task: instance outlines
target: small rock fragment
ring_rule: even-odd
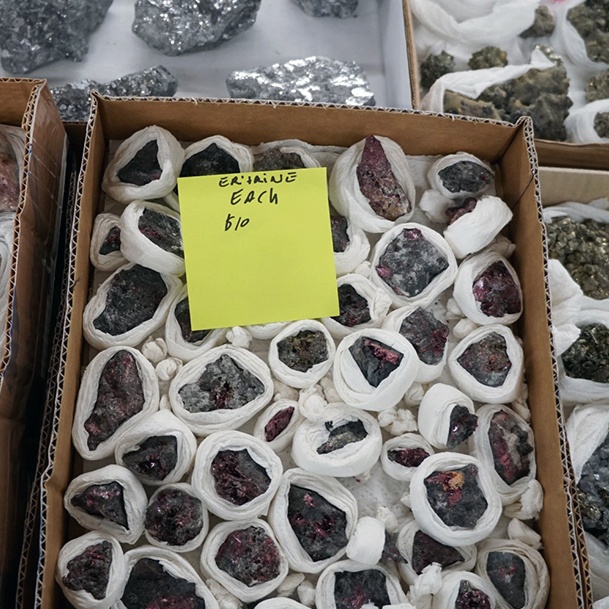
[[[604,138],[609,138],[609,112],[600,112],[595,115],[594,121],[594,128],[599,137]]]
[[[587,56],[591,61],[609,63],[609,32],[607,26],[609,19],[609,4],[603,0],[584,0],[586,1],[570,9],[567,14],[567,20],[572,24],[583,40],[585,44]]]
[[[548,7],[544,5],[540,5],[536,10],[533,24],[519,35],[523,38],[526,38],[548,36],[554,32],[555,24],[554,19]]]
[[[594,75],[588,82],[585,89],[586,96],[586,100],[590,102],[609,98],[609,70],[607,70]]]
[[[334,17],[343,18],[354,17],[358,4],[358,0],[293,0],[306,14],[315,17]]]
[[[424,88],[429,89],[437,79],[444,75],[455,71],[456,67],[454,57],[445,51],[435,55],[431,54],[420,64],[420,80],[421,84]]]
[[[468,62],[468,66],[473,70],[483,69],[497,67],[504,67],[508,64],[507,53],[497,47],[492,46],[488,46],[472,54],[472,55]]]

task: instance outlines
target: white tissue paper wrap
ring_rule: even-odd
[[[23,173],[25,156],[26,134],[23,128],[10,125],[2,124],[0,127],[0,134],[6,138],[12,150],[18,165],[19,181],[23,180]]]
[[[11,212],[4,212],[0,214],[0,350],[4,345],[6,338],[5,326],[8,307],[9,292],[10,288],[9,283],[14,241],[14,223],[15,213]]]
[[[385,526],[383,522],[373,517],[365,516],[358,520],[354,531],[347,546],[346,553],[348,558],[364,565],[375,565],[381,560],[385,544]]]
[[[375,418],[364,411],[341,404],[328,404],[323,411],[323,417],[315,421],[305,420],[298,426],[292,442],[292,458],[299,467],[313,473],[341,477],[355,476],[368,471],[376,462],[379,458],[382,446],[382,438],[380,429]],[[349,443],[343,447],[324,454],[318,454],[317,449],[329,439],[331,429],[357,420],[361,421],[368,435],[364,439]],[[330,426],[329,430],[326,424]]]
[[[268,519],[287,557],[291,569],[298,572],[311,573],[319,573],[329,565],[337,561],[345,554],[346,546],[334,555],[326,559],[314,561],[300,543],[288,519],[289,492],[292,484],[301,488],[315,492],[331,504],[345,513],[346,519],[345,534],[348,540],[354,531],[358,513],[358,505],[355,498],[338,480],[328,475],[320,475],[311,473],[299,468],[294,468],[285,471],[272,503]]]
[[[414,382],[418,373],[419,360],[415,350],[409,342],[397,332],[372,328],[354,332],[342,340],[337,349],[333,369],[333,379],[335,388],[343,401],[350,406],[366,410],[377,411],[387,410],[397,405]],[[368,382],[348,349],[360,338],[369,338],[382,343],[402,354],[402,359],[398,367],[392,372],[375,387]]]
[[[296,401],[282,398],[274,402],[261,413],[258,418],[254,427],[253,436],[266,443],[270,448],[276,452],[282,451],[290,445],[296,429],[302,420],[298,403]],[[265,427],[275,415],[289,408],[294,409],[287,426],[271,441],[266,441],[266,436]]]
[[[204,436],[217,431],[237,428],[254,416],[268,404],[272,399],[274,387],[270,372],[267,365],[258,357],[247,350],[229,346],[220,346],[212,349],[183,366],[171,383],[168,394],[171,407],[175,415],[183,421],[198,436]],[[251,401],[236,409],[219,409],[206,412],[189,412],[185,407],[179,392],[187,384],[196,383],[209,364],[215,361],[224,355],[228,355],[240,367],[246,370],[259,379],[264,387],[263,393]]]
[[[301,160],[305,168],[317,168],[322,166],[312,149],[313,147],[305,142],[298,140],[279,140],[261,144],[251,149],[254,156],[254,165],[265,152],[273,149],[277,149],[284,154],[296,154]],[[325,147],[328,148],[336,148],[334,147]],[[253,170],[259,171],[257,168]]]
[[[183,160],[184,152],[180,144],[170,132],[158,126],[150,126],[135,133],[121,143],[105,170],[102,185],[104,192],[117,201],[126,204],[139,199],[152,199],[161,198],[168,194],[174,188]],[[156,139],[158,146],[157,160],[161,170],[160,178],[141,186],[130,183],[122,182],[118,176],[119,171],[147,144]]]
[[[357,168],[360,163],[366,140],[361,140],[346,150],[337,160],[330,176],[329,189],[329,197],[334,208],[342,215],[348,218],[353,224],[370,233],[380,233],[392,228],[396,223],[407,222],[415,211],[415,187],[408,161],[401,147],[391,139],[381,136],[376,136],[384,151],[397,181],[403,189],[410,203],[409,211],[394,221],[390,220],[378,215],[371,207],[368,200],[361,192],[357,176]]]
[[[175,578],[184,579],[191,583],[195,584],[195,590],[196,596],[204,600],[205,609],[221,609],[215,598],[191,564],[183,557],[169,550],[148,545],[140,546],[125,553],[125,558],[129,572],[142,559],[151,559],[157,561],[163,568],[168,573]],[[114,609],[128,609],[120,600]]]
[[[480,327],[458,343],[449,356],[448,365],[450,372],[455,382],[460,389],[474,400],[493,404],[510,402],[516,400],[523,390],[524,357],[522,347],[509,327],[498,324]],[[463,368],[457,360],[469,346],[480,341],[493,333],[499,334],[505,339],[508,358],[512,365],[503,383],[497,387],[493,387],[482,384]]]
[[[484,465],[474,457],[458,453],[444,452],[429,457],[418,467],[411,480],[410,487],[410,499],[412,512],[420,528],[426,533],[441,543],[455,547],[474,544],[487,537],[494,529],[502,513],[502,507],[500,498]],[[462,468],[470,464],[475,465],[478,470],[477,479],[478,485],[488,504],[486,509],[473,528],[469,529],[445,524],[432,508],[427,499],[427,491],[424,481],[427,477],[437,471],[447,471],[457,468]]]
[[[493,590],[498,609],[514,609],[495,587],[489,577],[487,571],[487,563],[488,555],[492,552],[505,552],[517,555],[524,562],[525,570],[525,603],[522,609],[541,609],[545,607],[550,585],[548,569],[544,560],[539,552],[526,544],[515,540],[488,539],[480,543],[478,550],[478,558],[475,570]]]
[[[248,434],[237,431],[229,430],[214,433],[201,442],[198,448],[191,477],[191,483],[196,492],[203,498],[209,511],[226,520],[244,520],[258,517],[266,514],[272,499],[279,485],[283,471],[283,467],[280,459],[267,444]],[[263,468],[270,479],[269,487],[261,494],[242,505],[236,505],[220,496],[216,490],[215,478],[212,473],[212,462],[220,451],[240,451],[245,449],[254,462]]]
[[[429,388],[423,397],[418,410],[418,428],[421,435],[434,447],[441,450],[447,449],[447,442],[450,431],[450,418],[453,408],[457,406],[464,406],[470,413],[475,414],[475,410],[473,402],[468,396],[454,387],[443,383],[437,383]]]
[[[122,543],[134,544],[143,535],[145,514],[148,499],[142,485],[132,472],[118,465],[109,465],[102,468],[81,474],[71,481],[64,495],[64,507],[77,522],[86,529],[102,531],[113,536]],[[107,484],[117,482],[123,489],[123,498],[128,528],[101,516],[92,515],[73,505],[71,501],[73,497],[82,493],[91,486]]]
[[[362,229],[357,226],[348,218],[346,218],[347,223],[347,227],[346,231],[349,241],[344,251],[340,252],[334,252],[334,257],[336,272],[338,276],[345,274],[354,272],[368,257],[370,250],[370,243],[366,234]]]
[[[432,609],[454,609],[460,586],[462,579],[470,582],[471,586],[482,591],[489,597],[490,605],[490,609],[495,609],[497,599],[491,586],[488,582],[474,573],[462,570],[449,572],[442,579],[442,586],[433,598]]]
[[[287,598],[280,597],[282,598],[273,598],[265,600],[260,603],[256,604],[256,609],[310,609],[306,606],[294,600]]]
[[[383,445],[381,455],[381,464],[384,472],[393,479],[409,482],[417,467],[408,467],[401,464],[390,459],[388,453],[393,450],[423,448],[430,456],[435,452],[429,442],[421,435],[413,433],[407,433],[387,440]]]
[[[597,114],[609,112],[609,99],[601,99],[589,103],[582,107],[575,110],[571,110],[565,121],[565,126],[567,131],[568,141],[576,143],[605,143],[609,142],[609,138],[601,137],[597,132],[594,125]]]
[[[287,576],[289,569],[288,562],[283,550],[278,544],[272,529],[266,522],[261,520],[252,519],[235,522],[225,522],[217,525],[211,530],[206,539],[201,553],[200,566],[203,572],[216,580],[232,594],[244,602],[249,603],[265,597],[275,590]],[[280,559],[279,575],[268,582],[254,584],[250,586],[233,577],[223,570],[219,568],[215,561],[218,550],[230,534],[236,531],[246,529],[252,526],[261,528],[273,541]]]
[[[432,303],[441,293],[452,285],[457,273],[457,263],[452,248],[441,235],[432,229],[418,223],[407,223],[395,227],[384,234],[375,246],[371,263],[372,269],[371,278],[372,282],[384,289],[391,299],[394,306],[399,307],[407,305],[416,305],[424,308]],[[416,294],[397,293],[391,286],[384,281],[378,270],[381,256],[385,253],[386,248],[399,236],[401,232],[408,229],[420,231],[426,240],[438,249],[446,260],[448,264],[447,268],[433,278],[425,288]],[[408,273],[410,268],[406,267],[403,272]]]
[[[97,329],[94,322],[101,313],[105,310],[108,293],[114,281],[121,272],[131,270],[136,264],[130,263],[118,269],[99,286],[96,292],[86,305],[83,314],[83,331],[85,338],[90,345],[98,349],[103,349],[119,345],[136,346],[142,342],[151,334],[161,327],[166,319],[170,304],[183,284],[177,276],[160,274],[160,275],[167,288],[167,292],[160,302],[152,317],[120,334],[110,334]]]
[[[91,237],[90,252],[90,256],[91,264],[98,270],[105,272],[110,272],[114,271],[128,262],[119,249],[103,255],[100,251],[105,240],[112,229],[120,229],[120,217],[114,214],[108,213],[101,213],[96,216]]]
[[[121,252],[128,261],[139,264],[163,274],[182,276],[185,270],[183,256],[165,249],[156,244],[139,229],[139,220],[147,210],[165,217],[168,225],[177,228],[181,244],[181,224],[180,215],[164,206],[149,201],[137,200],[128,204],[120,217],[121,239]]]
[[[301,389],[315,385],[329,371],[332,366],[336,349],[334,341],[328,330],[319,320],[300,320],[292,323],[283,329],[271,340],[268,357],[269,366],[275,377],[287,385],[292,387]],[[291,368],[280,359],[278,351],[278,344],[285,339],[297,335],[303,331],[318,332],[324,336],[327,349],[327,359],[312,366],[307,371],[301,371]]]
[[[325,146],[313,145],[298,139],[289,139],[287,140],[280,140],[262,143],[252,149],[253,155],[258,156],[269,149],[276,148],[282,150],[285,148],[294,148],[305,152],[317,162],[319,166],[325,167],[330,171],[339,156],[345,151],[345,147],[333,146]]]
[[[115,449],[115,459],[118,464],[125,467],[124,458],[126,454],[138,449],[143,442],[152,437],[171,436],[175,437],[177,444],[177,458],[175,468],[161,481],[132,472],[140,478],[141,482],[150,486],[158,486],[180,481],[189,470],[194,458],[197,447],[196,439],[192,431],[169,410],[163,409],[143,419],[139,424],[120,436]]]
[[[245,330],[249,332],[254,339],[269,340],[273,338],[284,328],[290,323],[288,322],[275,322],[267,324],[245,326]]]
[[[153,367],[147,359],[137,350],[130,347],[113,347],[98,353],[88,365],[82,379],[76,404],[72,432],[72,440],[77,451],[84,459],[93,460],[101,459],[112,455],[123,433],[132,429],[159,409],[159,391],[157,377]],[[122,351],[128,352],[135,360],[142,386],[144,401],[141,410],[122,423],[111,436],[103,441],[94,449],[88,447],[89,432],[85,428],[85,424],[93,412],[97,401],[100,378],[107,364],[115,355]]]
[[[76,609],[109,609],[121,598],[127,579],[127,570],[122,549],[118,541],[110,535],[98,532],[90,532],[69,541],[61,549],[57,558],[56,579],[66,598]],[[68,565],[71,560],[81,555],[88,548],[108,541],[112,547],[112,556],[104,598],[98,600],[89,592],[83,589],[74,590],[63,584],[63,577],[68,576],[70,571]],[[91,569],[95,568],[91,565]]]
[[[429,170],[428,175],[428,179],[431,186],[446,198],[455,199],[478,195],[492,189],[494,184],[493,180],[480,189],[473,191],[463,190],[456,192],[450,191],[444,184],[440,176],[440,172],[451,166],[461,162],[467,162],[474,163],[486,169],[494,176],[494,172],[490,166],[475,156],[471,154],[463,152],[459,152],[454,154],[443,156],[434,163]]]

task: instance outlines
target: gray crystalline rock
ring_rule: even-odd
[[[354,17],[358,6],[358,0],[292,0],[307,14],[314,17],[334,17],[343,18]]]
[[[355,106],[375,106],[375,99],[369,83],[361,67],[354,62],[345,62],[322,57],[307,57],[309,58],[291,60],[284,64],[276,64],[251,70],[233,71],[225,81],[231,98],[261,99],[287,101],[337,103]]]
[[[131,30],[151,47],[169,56],[175,56],[190,52],[214,48],[251,27],[255,22],[261,0],[137,0],[135,6],[135,17]]]
[[[12,74],[23,74],[54,61],[66,59],[81,61],[88,51],[88,37],[103,21],[113,0],[0,0],[0,24],[3,34],[0,44],[2,48],[1,62],[4,69]]]

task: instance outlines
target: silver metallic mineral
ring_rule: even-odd
[[[66,59],[80,62],[88,51],[88,37],[102,22],[113,0],[0,0],[0,24],[3,34],[0,44],[2,48],[1,61],[4,70],[14,74],[23,74],[54,61]]]
[[[175,56],[194,51],[210,49],[219,45],[251,27],[255,22],[261,0],[137,0],[135,6],[135,17],[131,30],[151,47],[169,56]]]
[[[375,99],[369,83],[361,67],[354,62],[347,62],[315,56],[292,60],[284,64],[276,64],[251,70],[233,71],[225,81],[231,98],[239,98],[311,102],[338,103],[356,106],[375,106]]]
[[[307,14],[314,17],[334,17],[343,18],[354,17],[358,6],[358,0],[292,0]]]

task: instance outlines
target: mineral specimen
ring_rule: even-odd
[[[386,576],[379,569],[367,569],[359,571],[337,571],[335,577],[334,596],[336,609],[358,609],[365,605],[372,605],[380,608],[391,604],[387,591]]]
[[[123,527],[129,529],[124,500],[124,487],[118,482],[111,482],[106,484],[94,485],[89,486],[81,493],[74,495],[71,500],[72,505],[77,508],[81,509],[90,515],[102,517]]]
[[[113,226],[110,230],[104,239],[99,251],[100,255],[107,255],[113,252],[120,251],[120,228],[117,226]]]
[[[479,200],[474,197],[466,197],[461,204],[452,207],[446,208],[445,214],[448,220],[449,225],[453,223],[461,217],[472,212],[476,207]]]
[[[544,5],[540,5],[536,10],[533,24],[519,35],[524,38],[548,36],[554,32],[555,25],[553,17],[548,7]]]
[[[125,466],[139,477],[158,482],[163,481],[176,467],[178,455],[177,450],[177,440],[175,436],[152,436],[140,443],[136,449],[128,452],[123,455],[123,461]]]
[[[367,299],[359,294],[351,284],[344,284],[338,287],[338,291],[340,314],[332,318],[339,323],[347,327],[352,327],[367,322],[371,320],[369,306]]]
[[[609,112],[599,112],[595,115],[594,122],[594,128],[599,137],[604,138],[609,138]]]
[[[191,324],[188,298],[185,298],[176,305],[174,315],[180,327],[182,338],[187,342],[193,344],[201,341],[209,334],[210,330],[203,330],[193,331]]]
[[[287,366],[292,369],[301,372],[306,372],[315,365],[324,362],[328,359],[328,352],[326,338],[323,333],[309,330],[303,330],[295,334],[287,337],[280,341],[277,346],[279,359]]]
[[[233,71],[225,81],[231,98],[240,98],[311,102],[340,103],[354,106],[375,105],[374,95],[362,68],[354,62],[345,62],[328,58],[314,56],[250,70]]]
[[[504,67],[508,64],[507,53],[496,47],[492,46],[488,46],[472,54],[472,55],[468,61],[468,66],[473,70],[483,69],[497,67]]]
[[[23,74],[54,61],[66,59],[81,61],[88,51],[88,37],[103,21],[113,0],[100,0],[93,2],[89,0],[24,0],[2,2],[3,15],[0,17],[3,34],[1,60],[4,69],[14,74]]]
[[[161,2],[154,0],[137,0],[135,4],[135,17],[132,26],[132,31],[151,47],[169,56],[175,56],[190,52],[211,49],[231,39],[254,25],[261,0],[165,0]]]
[[[609,98],[609,70],[604,71],[594,75],[588,82],[585,87],[586,99],[589,102]]]
[[[294,413],[294,407],[289,407],[281,410],[274,415],[267,423],[264,428],[265,439],[267,442],[271,442],[279,436],[288,426]]]
[[[292,0],[307,14],[314,17],[336,17],[341,18],[354,17],[358,6],[358,0]]]
[[[62,579],[64,586],[74,591],[84,590],[97,600],[103,599],[106,595],[112,561],[112,546],[107,540],[100,543],[89,546],[81,553],[67,562],[67,573]]]
[[[19,166],[12,147],[9,141],[5,135],[0,132],[0,212],[11,211],[15,210],[19,202],[20,190],[20,183]]]
[[[511,368],[512,364],[507,353],[507,345],[504,337],[496,333],[492,332],[479,341],[468,346],[458,358],[459,364],[480,383],[489,387],[499,387],[504,383]]]
[[[283,152],[278,148],[271,148],[262,153],[255,161],[253,167],[254,171],[266,171],[304,168],[304,164],[300,155],[293,152]]]
[[[117,173],[119,179],[123,182],[142,186],[160,178],[162,171],[158,161],[158,144],[157,140],[151,140],[135,153],[135,154]]]
[[[470,412],[465,406],[457,405],[452,410],[450,416],[449,432],[446,443],[448,449],[452,450],[462,443],[474,433],[478,423],[478,419],[476,415]]]
[[[368,383],[374,387],[378,387],[382,381],[398,368],[403,358],[403,354],[389,346],[379,341],[364,336],[359,338],[349,347],[349,351]]]
[[[423,88],[429,89],[437,79],[444,75],[455,71],[456,67],[454,57],[445,51],[443,51],[437,55],[430,54],[420,65],[420,81]]]
[[[447,89],[444,94],[443,107],[444,112],[453,114],[483,118],[498,120],[502,120],[502,115],[499,111],[492,103],[478,99],[473,99]]]
[[[526,575],[524,562],[521,557],[512,552],[505,552],[496,551],[488,553],[486,569],[487,574],[492,583],[509,605],[515,609],[522,609],[526,602],[525,580]]]
[[[153,243],[165,251],[175,254],[177,256],[183,257],[183,251],[180,221],[166,214],[160,213],[151,209],[144,209],[138,221],[138,230]]]
[[[430,455],[424,448],[419,447],[417,448],[405,448],[389,450],[387,456],[389,460],[405,467],[417,467]]]
[[[472,287],[474,298],[485,315],[499,318],[520,312],[522,308],[520,293],[516,282],[503,261],[498,260],[489,266],[475,278]]]
[[[345,251],[349,245],[350,241],[347,231],[348,225],[347,219],[341,215],[332,214],[330,218],[331,222],[331,225],[333,248],[334,253],[340,253]]]
[[[475,587],[467,580],[461,580],[458,593],[454,605],[455,609],[491,609],[492,605],[489,596],[481,590]]]
[[[584,2],[570,9],[567,14],[567,19],[574,27],[584,41],[587,55],[591,61],[609,63],[609,32],[607,26],[609,19],[609,7],[604,0],[585,0]]]
[[[237,451],[229,450],[219,451],[212,461],[211,468],[215,489],[218,495],[232,504],[241,506],[247,503],[266,492],[270,484],[270,479],[266,470],[253,459],[247,449]]]
[[[180,177],[203,176],[208,175],[227,174],[240,172],[240,167],[238,162],[234,157],[214,143],[212,143],[206,148],[188,157],[183,164],[180,173]]]
[[[412,568],[417,574],[421,574],[426,567],[433,563],[438,563],[443,568],[464,561],[464,558],[457,549],[443,544],[435,540],[425,533],[419,530],[415,533],[412,548]]]
[[[326,427],[329,431],[329,435],[326,441],[317,448],[317,454],[327,454],[343,448],[349,444],[361,441],[366,438],[368,434],[363,424],[359,419],[355,421],[350,421],[341,425],[334,426],[331,422],[326,422]]]
[[[448,327],[436,318],[431,313],[420,308],[418,308],[405,318],[404,318],[399,331],[413,346],[420,360],[427,365],[437,365],[442,359],[445,352],[449,331]]]
[[[440,171],[438,175],[444,187],[451,193],[468,192],[478,192],[482,190],[493,181],[493,173],[483,165],[470,161],[464,160],[449,165]]]
[[[505,410],[501,410],[492,416],[488,432],[489,442],[493,456],[494,468],[497,473],[506,484],[511,485],[529,474],[531,469],[531,454],[534,450],[529,441],[529,435],[526,429],[522,428],[512,415]]]
[[[313,561],[325,560],[333,556],[347,546],[348,540],[346,534],[346,516],[344,512],[326,500],[317,492],[291,484],[288,497],[288,520],[300,544]]]
[[[568,377],[583,379],[601,383],[609,383],[609,328],[598,322],[580,327],[581,332],[578,338],[561,356],[565,371]]]

